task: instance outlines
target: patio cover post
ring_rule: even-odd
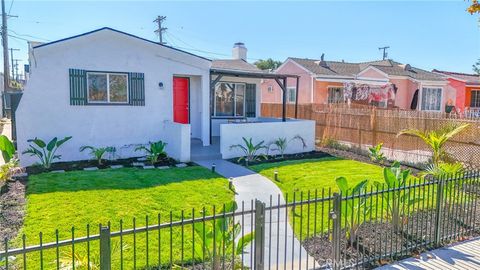
[[[296,80],[296,86],[295,103],[295,119],[297,119],[298,115],[298,101],[299,85],[299,77],[297,77]]]
[[[275,80],[282,90],[282,122],[285,122],[286,120],[286,103],[287,91],[286,86],[287,80],[285,76],[283,79],[283,82],[281,81],[277,78],[275,78]]]

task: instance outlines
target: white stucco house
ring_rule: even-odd
[[[241,142],[241,137],[252,137],[254,141],[263,140],[267,141],[277,137],[292,137],[298,134],[304,137],[308,147],[291,146],[290,153],[314,150],[314,121],[286,119],[265,119],[260,116],[260,80],[266,76],[278,79],[280,84],[290,76],[266,73],[246,62],[246,47],[240,43],[234,44],[233,59],[221,60],[212,60],[110,28],[102,28],[90,32],[56,41],[32,46],[29,53],[30,69],[29,79],[16,113],[17,146],[22,165],[27,166],[37,161],[32,157],[20,154],[29,146],[27,140],[36,137],[46,140],[56,137],[73,136],[71,140],[62,146],[58,154],[62,154],[62,162],[89,159],[88,153],[79,152],[79,148],[84,145],[116,147],[118,158],[141,156],[134,150],[137,145],[160,140],[168,143],[166,151],[172,157],[181,161],[191,161],[192,152],[204,148],[216,149],[223,159],[241,155],[228,146]]]

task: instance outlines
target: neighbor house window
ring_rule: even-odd
[[[215,101],[214,116],[221,117],[243,117],[245,114],[245,93],[246,85],[239,83],[226,83],[222,82],[217,84],[215,90]]]
[[[339,87],[329,87],[328,90],[328,103],[340,103],[344,101],[343,94],[343,88]]]
[[[88,87],[87,89],[88,93],[87,94],[89,103],[128,103],[128,75],[121,73],[109,73],[91,72],[87,72],[87,83]]]
[[[480,107],[480,90],[472,90],[471,92],[471,96],[470,107],[474,107],[476,108]]]
[[[294,103],[296,100],[296,88],[294,87],[288,87],[287,90],[287,101],[290,103]]]
[[[271,86],[268,86],[267,91],[270,93],[274,92],[273,91],[273,86],[269,85]]]
[[[442,89],[440,88],[422,88],[421,104],[421,108],[422,110],[431,111],[440,111],[441,109]]]

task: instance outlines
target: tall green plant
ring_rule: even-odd
[[[231,144],[230,149],[239,149],[243,152],[243,156],[238,159],[238,162],[245,160],[247,166],[249,162],[256,161],[260,160],[262,158],[267,159],[266,155],[262,154],[259,154],[259,151],[263,149],[267,149],[267,146],[264,145],[264,141],[258,142],[260,143],[255,144],[252,142],[252,138],[249,138],[248,140],[244,137],[242,137],[244,144],[238,144],[232,145]]]
[[[443,161],[448,161],[448,156],[444,149],[444,144],[453,137],[458,134],[465,130],[470,124],[448,124],[437,130],[425,131],[420,130],[416,129],[411,129],[403,130],[396,136],[405,135],[410,135],[415,136],[419,138],[425,142],[431,149],[433,153],[432,158],[432,163],[436,165]]]
[[[10,139],[4,135],[0,135],[0,150],[2,153],[3,158],[6,163],[8,163],[13,157],[15,153],[15,149],[14,145]]]
[[[369,147],[369,155],[372,161],[382,164],[385,162],[386,158],[382,152],[381,152],[383,145],[383,143],[380,143],[373,147]]]
[[[231,261],[232,256],[237,257],[241,255],[243,251],[254,239],[254,232],[249,233],[240,237],[242,228],[241,227],[240,222],[234,223],[234,220],[232,216],[222,216],[215,219],[212,225],[201,223],[194,223],[194,230],[197,238],[201,244],[195,246],[195,252],[197,256],[212,260],[212,265],[211,269],[221,269],[224,260],[225,264],[232,263],[232,265],[226,269],[235,269],[235,262]],[[237,209],[237,205],[234,201],[225,205],[221,212],[222,213],[230,213]]]
[[[161,141],[153,142],[149,142],[149,146],[143,146],[143,145],[136,148],[135,151],[143,151],[145,152],[147,156],[147,160],[153,165],[157,163],[160,157],[164,157],[167,156],[165,150],[167,143],[164,142],[160,140]]]
[[[387,204],[387,217],[391,219],[395,231],[398,231],[405,213],[405,209],[409,209],[409,207],[423,199],[419,197],[413,197],[409,188],[401,189],[401,187],[406,187],[407,181],[411,176],[410,170],[403,170],[399,162],[394,162],[390,168],[384,168],[383,170],[384,182],[373,182],[379,188],[385,188],[388,190],[392,190],[382,194],[383,199]]]
[[[98,163],[98,165],[102,165],[103,163],[103,158],[106,153],[112,153],[116,152],[116,148],[114,147],[101,147],[97,148],[92,146],[84,146],[80,147],[79,151],[82,152],[85,150],[90,150],[90,154]]]
[[[30,143],[29,148],[22,154],[30,154],[30,156],[35,156],[39,159],[40,163],[44,168],[49,169],[51,165],[54,160],[60,160],[62,155],[55,155],[59,147],[72,138],[71,135],[60,140],[56,137],[55,137],[47,143],[44,141],[37,138],[27,140]]]
[[[344,177],[339,177],[336,179],[336,183],[343,197],[348,196],[354,196],[354,197],[347,199],[342,200],[341,211],[342,216],[346,215],[346,219],[342,218],[345,222],[346,237],[350,244],[354,244],[357,238],[357,232],[360,225],[364,222],[363,217],[367,215],[370,211],[370,206],[366,202],[367,200],[365,196],[356,196],[366,193],[367,183],[368,185],[368,180],[364,180],[352,187],[350,187],[346,178]]]

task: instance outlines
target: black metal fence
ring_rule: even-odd
[[[54,241],[47,241],[47,235],[39,234],[37,245],[28,245],[29,241],[25,236],[10,240],[0,253],[0,269],[333,269],[361,268],[369,269],[456,241],[477,235],[480,217],[477,213],[478,198],[480,194],[480,174],[476,171],[438,179],[430,178],[410,179],[399,186],[372,185],[363,191],[351,189],[343,194],[334,193],[329,189],[298,193],[270,198],[267,202],[253,201],[235,206],[227,205],[220,209],[207,210],[183,212],[181,220],[173,220],[171,213],[168,217],[156,216],[154,222],[147,216],[143,221],[144,226],[138,227],[136,218],[129,225],[120,220],[118,231],[112,232],[112,223],[86,228],[87,236],[77,237],[72,227],[70,239],[59,239],[59,231],[54,232]],[[95,230],[97,234],[89,234]]]

